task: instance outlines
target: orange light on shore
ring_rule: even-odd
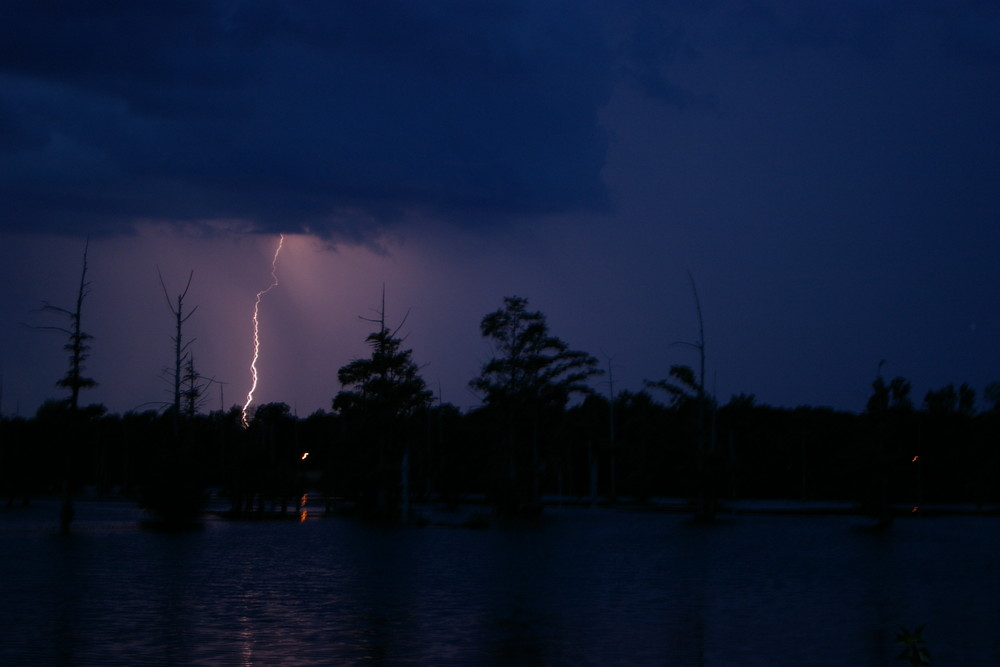
[[[309,456],[309,452],[304,452],[301,456],[301,460],[303,460],[303,461]]]
[[[912,463],[917,461],[919,457],[920,456],[916,455],[912,457],[911,463]]]
[[[914,506],[911,511],[912,513],[916,513],[918,510],[918,506]]]

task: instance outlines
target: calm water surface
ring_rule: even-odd
[[[712,526],[693,525],[680,515],[555,508],[538,521],[505,524],[485,530],[385,527],[344,519],[310,519],[303,523],[207,521],[200,531],[164,534],[139,528],[140,514],[130,504],[79,503],[73,533],[61,536],[56,527],[56,506],[41,502],[28,509],[0,510],[0,664],[178,664],[257,665],[362,664],[585,665],[900,665],[892,638],[899,627],[923,626],[934,665],[1000,665],[1000,518],[958,517],[899,521],[888,535],[859,530],[860,518],[736,515]]]

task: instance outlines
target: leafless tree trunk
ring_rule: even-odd
[[[197,310],[197,305],[185,315],[184,310],[184,301],[190,288],[193,277],[193,270],[190,274],[184,289],[177,297],[175,306],[169,296],[161,274],[158,269],[158,274],[162,290],[168,306],[175,319],[175,332],[171,339],[174,344],[173,395],[173,412],[174,434],[178,435],[178,425],[181,412],[182,387],[185,377],[181,370],[186,362],[190,360],[189,349],[194,340],[183,342],[183,326]]]
[[[703,317],[698,293],[693,276],[689,271],[688,276],[694,298],[699,324],[699,335],[696,343],[681,343],[697,350],[699,354],[699,375],[697,383],[697,428],[696,433],[699,485],[696,515],[698,519],[711,520],[715,518],[717,502],[715,484],[714,456],[715,452],[714,429],[710,437],[706,437],[706,413],[709,406],[705,389],[705,343]]]
[[[69,327],[61,327],[49,326],[36,328],[44,330],[53,330],[64,334],[69,338],[65,348],[70,354],[67,375],[57,382],[57,386],[69,389],[70,439],[66,444],[65,468],[62,492],[62,504],[60,514],[60,523],[63,530],[68,530],[74,516],[71,486],[71,477],[73,466],[73,455],[79,444],[79,395],[81,389],[90,388],[96,385],[95,380],[83,376],[84,364],[89,355],[89,341],[93,337],[82,330],[82,308],[85,298],[89,293],[90,284],[87,279],[89,242],[89,238],[85,245],[81,275],[74,309],[71,310],[43,303],[42,311],[59,314],[69,319]]]

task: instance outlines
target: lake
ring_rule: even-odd
[[[442,527],[390,527],[337,517],[289,521],[239,522],[209,518],[201,529],[184,533],[157,532],[139,527],[142,514],[129,503],[81,501],[71,535],[59,534],[56,503],[38,500],[31,508],[0,509],[0,664],[328,665],[332,664],[605,665],[901,665],[893,638],[899,628],[923,626],[933,665],[1000,665],[1000,518],[961,516],[899,520],[887,534],[860,529],[869,522],[862,517],[735,514],[714,525],[693,524],[684,515],[577,508],[549,508],[539,520],[512,521],[481,530]]]

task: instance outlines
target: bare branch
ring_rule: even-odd
[[[397,327],[391,334],[392,337],[395,337],[404,325],[412,309],[408,309],[406,313]]]
[[[175,333],[169,338],[174,344],[173,393],[173,403],[175,420],[180,414],[181,404],[182,365],[186,362],[190,362],[191,358],[189,350],[195,339],[184,342],[182,331],[183,326],[193,315],[197,309],[197,305],[185,315],[183,311],[183,303],[190,289],[193,278],[193,269],[190,274],[183,290],[178,294],[175,306],[169,295],[158,266],[157,272],[162,291],[170,311],[175,319]]]
[[[168,294],[167,289],[160,270],[157,264],[157,273],[166,303],[171,312],[173,312],[173,305]]]
[[[72,335],[72,331],[63,327],[51,326],[24,325],[33,330],[44,331],[55,331],[67,335]]]

